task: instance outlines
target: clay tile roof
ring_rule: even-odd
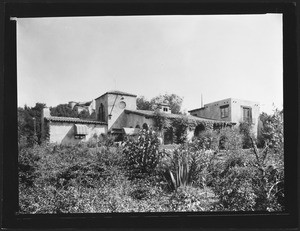
[[[54,122],[62,122],[71,123],[88,124],[97,124],[108,125],[106,124],[108,123],[104,122],[89,120],[83,120],[78,118],[68,117],[63,117],[52,116],[48,117],[45,117],[46,122],[47,121]]]
[[[95,99],[97,99],[107,94],[113,94],[117,95],[130,96],[137,97],[137,95],[133,94],[120,91],[116,90],[112,90],[110,91],[109,91],[103,94],[97,98]]]

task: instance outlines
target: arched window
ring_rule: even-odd
[[[148,130],[148,126],[147,123],[144,123],[142,127],[144,128],[142,129]]]
[[[104,122],[105,122],[105,113],[103,104],[101,102],[100,108],[99,106],[98,120]]]

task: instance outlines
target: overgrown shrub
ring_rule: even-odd
[[[256,207],[256,210],[273,211],[284,210],[284,174],[283,153],[283,149],[281,153],[275,148],[271,148],[267,145],[260,152],[256,145],[253,139],[251,139],[253,147],[253,153],[255,156],[255,174],[253,178],[253,185],[257,195],[258,195]]]
[[[203,149],[208,150],[212,149],[213,150],[218,150],[219,146],[219,136],[217,132],[218,131],[210,130],[206,130],[204,131],[199,133],[198,136],[193,138],[193,145],[199,149]]]
[[[189,120],[184,117],[179,117],[177,118],[172,120],[172,126],[174,134],[174,140],[176,144],[182,144],[186,142],[187,141],[187,137],[188,121]]]
[[[182,212],[189,211],[210,211],[214,200],[214,196],[213,192],[212,192],[207,189],[204,190],[202,189],[190,186],[181,186],[173,193],[169,200],[169,207],[170,211]]]
[[[219,205],[218,209],[222,210],[235,211],[253,211],[255,207],[256,199],[256,195],[252,187],[251,175],[251,171],[246,167],[231,167],[226,173],[223,178],[219,178],[215,185],[214,190],[219,199]]]
[[[101,134],[101,136],[100,134],[98,138],[99,144],[99,146],[109,147],[114,146],[114,142],[116,138],[115,136],[108,134]]]
[[[130,139],[125,142],[123,149],[125,159],[125,163],[129,172],[131,177],[135,178],[136,177],[140,177],[144,175],[151,175],[155,170],[163,154],[159,150],[159,141],[157,136],[155,132],[149,130],[147,131],[143,129],[140,132],[136,140]]]
[[[253,149],[247,150],[238,150],[226,153],[229,156],[225,156],[222,163],[218,162],[210,170],[213,177],[210,185],[218,197],[219,203],[215,210],[223,210],[236,211],[240,210],[245,211],[280,211],[284,210],[284,180],[283,161],[277,161],[281,158],[274,159],[274,153],[267,149],[258,150],[252,138]]]
[[[28,148],[23,147],[23,148],[19,150],[18,164],[18,168],[19,180],[21,184],[25,184],[27,186],[33,186],[35,180],[39,175],[38,170],[38,166],[37,162],[38,162],[40,158],[37,151],[42,150],[37,146],[33,146],[35,147],[26,147]]]
[[[260,119],[262,123],[262,127],[260,132],[260,136],[258,138],[258,144],[261,148],[267,145],[271,148],[276,152],[283,152],[284,144],[283,123],[283,110],[275,109],[272,115],[269,115],[265,113],[260,114]]]
[[[213,189],[219,200],[219,203],[216,208],[217,210],[240,211],[250,211],[254,210],[256,196],[252,187],[253,169],[247,164],[249,164],[245,158],[241,153],[235,152],[231,152],[224,161],[224,163],[220,166],[218,166],[222,168],[215,169],[214,178],[212,182]]]
[[[241,122],[239,125],[240,132],[242,135],[242,146],[245,150],[246,148],[250,148],[252,147],[251,143],[251,139],[249,138],[253,137],[253,127],[250,123],[246,122]]]
[[[203,146],[198,142],[202,142],[195,138],[191,143],[188,143],[181,145],[173,150],[172,152],[165,156],[161,166],[163,166],[165,179],[168,183],[169,189],[174,190],[181,186],[192,185],[200,187],[205,187],[206,185],[209,173],[208,170],[212,162],[215,157],[214,151],[205,150],[201,148]]]
[[[219,148],[225,150],[237,150],[241,149],[243,144],[242,141],[243,141],[240,133],[239,132],[238,128],[232,127],[226,127],[221,129],[220,129],[218,133],[219,141]]]

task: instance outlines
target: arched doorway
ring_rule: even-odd
[[[169,144],[173,144],[173,138],[174,140],[173,133],[173,128],[171,127],[167,128],[165,128],[164,131],[163,136],[164,140],[164,144],[166,145]]]
[[[144,123],[142,127],[144,128],[142,129],[148,130],[149,128],[147,123]]]
[[[204,131],[205,131],[205,126],[202,124],[198,124],[200,125],[197,125],[194,132],[194,136],[197,136],[195,137],[199,136],[200,133]]]

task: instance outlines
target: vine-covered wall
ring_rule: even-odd
[[[224,121],[225,122],[215,121],[217,122],[211,121],[201,120],[190,118],[184,115],[174,118],[167,117],[159,113],[155,113],[154,119],[154,123],[158,131],[161,131],[164,136],[165,143],[171,143],[171,138],[173,143],[177,143],[177,144],[186,142],[188,140],[192,139],[195,133],[195,130],[201,126],[203,129],[201,130],[217,130],[228,126],[232,126],[232,124]]]

